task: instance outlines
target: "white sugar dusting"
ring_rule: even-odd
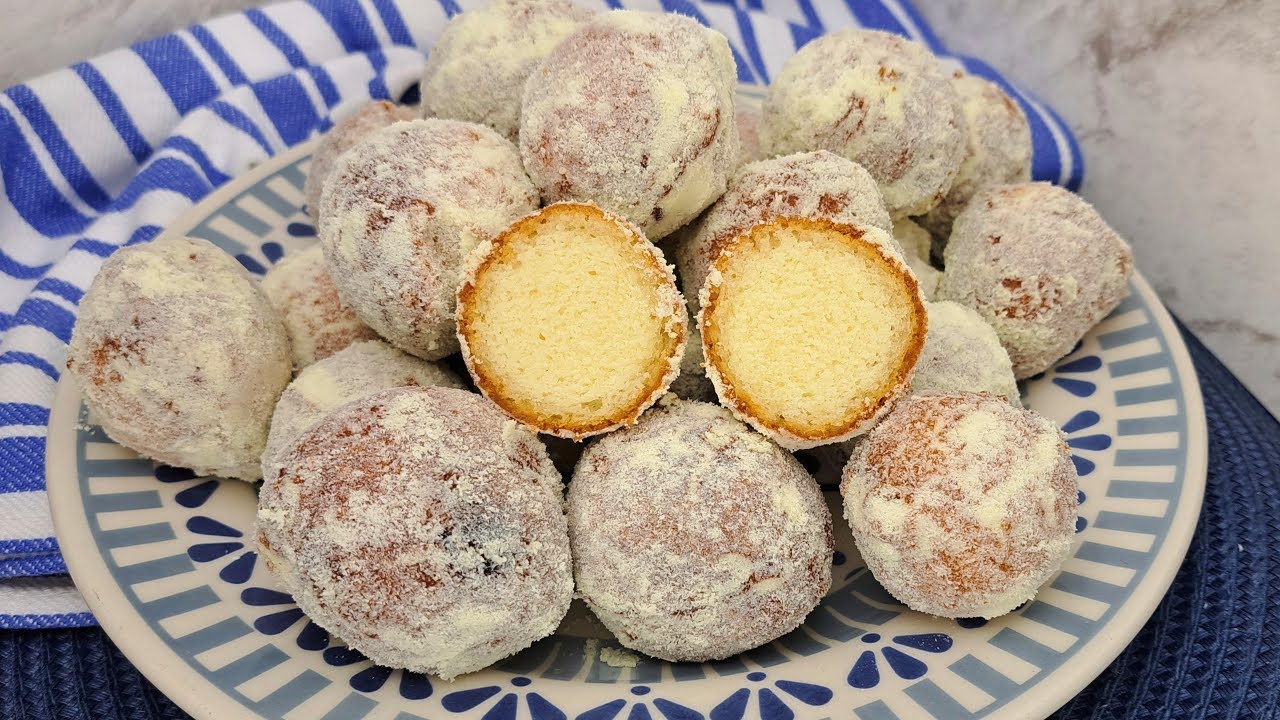
[[[705,403],[680,401],[670,394],[634,426],[604,437],[588,448],[575,470],[569,493],[569,518],[579,593],[624,646],[662,659],[695,661],[722,658],[772,640],[798,626],[830,586],[830,518],[817,485],[792,456],[736,420],[725,409]]]
[[[860,442],[845,469],[841,486],[846,516],[861,554],[878,581],[897,598],[917,611],[947,617],[994,617],[1008,612],[1035,595],[1036,590],[1055,573],[1070,552],[1075,530],[1077,479],[1064,436],[1051,421],[990,395],[958,392],[928,392],[908,397]]]
[[[392,389],[340,406],[272,462],[258,500],[257,539],[260,551],[311,620],[381,665],[437,674],[446,680],[487,666],[552,633],[568,610],[573,586],[560,479],[540,442],[530,432],[509,432],[506,419],[487,399],[453,388],[433,387]]]
[[[451,120],[429,119],[399,123],[373,133],[340,157],[322,195],[319,231],[326,264],[342,298],[363,321],[398,348],[432,361],[456,351],[455,293],[462,278],[463,257],[478,244],[537,207],[538,195],[522,169],[516,147],[488,127]]]
[[[150,458],[204,473],[255,481],[260,475],[258,465],[275,401],[290,378],[291,363],[286,332],[268,300],[251,276],[230,256],[206,240],[173,237],[117,250],[104,264],[82,301],[68,351],[67,369],[76,377],[88,404],[110,438]]]
[[[526,169],[546,201],[575,200],[594,203],[638,225],[651,240],[657,241],[688,221],[724,192],[727,175],[736,163],[739,150],[738,130],[734,120],[735,66],[725,37],[689,18],[672,14],[614,11],[599,15],[565,39],[531,74],[524,90],[519,144]]]
[[[1032,148],[1029,124],[1020,106],[997,85],[987,80],[957,71],[950,80],[960,96],[967,129],[965,157],[945,198],[920,220],[930,233],[944,241],[949,235],[955,218],[979,189],[988,186],[1031,181]]]
[[[328,411],[352,401],[383,390],[405,386],[440,386],[463,389],[463,382],[451,371],[442,365],[411,356],[379,340],[356,343],[306,368],[285,389],[276,405],[263,458],[264,469],[277,454],[289,447],[296,438],[324,418]]]
[[[913,392],[940,390],[983,392],[1003,397],[1016,406],[1021,406],[1020,396],[1009,358],[994,330],[976,311],[949,301],[926,303],[929,319],[928,331],[911,386]]]
[[[300,370],[356,342],[377,339],[378,335],[360,320],[354,312],[342,302],[324,264],[322,248],[316,244],[299,253],[291,254],[270,269],[260,285],[283,322],[288,335],[295,368]]]
[[[925,213],[945,196],[957,173],[965,151],[965,122],[960,99],[938,61],[923,45],[889,33],[848,28],[813,40],[787,61],[770,86],[765,103],[761,144],[766,156],[825,148],[861,163],[879,183],[889,214],[895,218]]]
[[[413,119],[414,113],[411,108],[395,105],[387,100],[370,101],[361,106],[353,113],[330,128],[324,135],[314,151],[304,187],[304,197],[312,222],[318,225],[320,200],[325,181],[331,172],[338,157],[372,132],[397,122]]]
[[[1064,355],[1127,295],[1127,283],[1133,267],[1132,249],[1083,199],[1064,189],[1044,182],[988,187],[980,190],[956,220],[944,254],[946,270],[936,296],[975,309],[995,330],[1012,361],[1015,377],[1023,379],[1044,371]]]
[[[451,18],[430,50],[421,83],[422,117],[443,117],[487,125],[513,142],[518,141],[521,99],[525,82],[532,71],[561,41],[593,16],[593,12],[566,0],[495,0],[485,6],[465,11]]]

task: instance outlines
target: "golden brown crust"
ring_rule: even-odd
[[[636,256],[644,262],[658,285],[668,285],[678,300],[673,274],[658,252],[636,228],[622,219],[591,204],[564,202],[554,204],[518,220],[493,239],[479,261],[474,263],[458,291],[457,320],[463,358],[478,389],[512,418],[543,433],[577,440],[633,424],[643,412],[661,397],[679,372],[679,363],[687,336],[686,323],[675,324],[673,332],[665,336],[662,356],[669,362],[654,365],[647,380],[621,410],[605,415],[577,418],[550,415],[543,412],[533,403],[521,400],[510,393],[504,383],[475,358],[473,349],[478,309],[475,298],[478,285],[489,268],[515,257],[514,240],[536,233],[537,225],[545,224],[549,216],[560,215],[577,216],[581,219],[613,223],[636,250]],[[685,311],[680,301],[681,318]]]
[[[708,370],[716,382],[720,399],[740,417],[786,446],[806,447],[846,439],[861,432],[890,409],[896,401],[907,393],[912,373],[922,351],[927,331],[927,313],[917,280],[903,261],[892,249],[864,238],[865,231],[857,227],[820,218],[788,217],[783,216],[757,225],[727,243],[713,263],[713,274],[723,272],[731,258],[733,247],[749,241],[760,228],[776,228],[817,231],[834,231],[844,239],[849,248],[878,265],[886,272],[900,276],[906,285],[913,310],[914,325],[904,340],[907,345],[888,381],[878,390],[874,404],[854,410],[840,421],[816,428],[806,428],[785,421],[737,390],[737,383],[720,348],[720,327],[714,320],[718,308],[721,287],[718,282],[709,282],[705,285],[700,325]]]

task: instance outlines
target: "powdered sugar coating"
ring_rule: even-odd
[[[574,474],[567,501],[578,592],[624,646],[670,661],[699,661],[723,658],[773,640],[798,626],[830,587],[831,519],[816,483],[792,456],[713,405],[680,401],[670,395],[636,425],[604,437],[587,449]]]
[[[957,219],[944,254],[946,270],[938,291],[938,299],[952,300],[976,310],[993,327],[1012,360],[1015,377],[1023,379],[1048,369],[1127,295],[1127,283],[1134,264],[1130,246],[1084,200],[1062,188],[1044,182],[988,187],[979,191]]]
[[[893,236],[903,250],[904,259],[915,275],[926,300],[933,300],[943,274],[930,264],[930,256],[932,241],[930,233],[908,218],[898,218],[893,223]]]
[[[794,154],[750,163],[739,170],[730,181],[726,193],[699,218],[680,233],[675,252],[676,263],[692,312],[701,307],[698,296],[716,257],[727,243],[753,226],[775,217],[790,216],[828,219],[838,223],[870,225],[889,232],[892,224],[876,183],[869,173],[857,163],[825,150]]]
[[[926,303],[929,319],[928,334],[912,382],[912,392],[919,393],[933,390],[979,392],[1003,397],[1016,406],[1021,407],[1020,396],[1009,358],[994,330],[976,311],[950,301]]]
[[[996,617],[1032,598],[1069,555],[1075,531],[1077,479],[1064,436],[1051,421],[990,395],[933,391],[907,398],[858,444],[844,472],[841,486],[847,518],[864,561],[883,587],[911,609],[944,617]]]
[[[539,197],[521,167],[515,146],[487,127],[453,120],[427,119],[399,123],[373,133],[340,158],[326,186],[321,202],[319,233],[327,266],[342,298],[364,322],[397,347],[425,359],[438,359],[458,350],[454,315],[456,290],[461,281],[463,258],[475,245],[496,235],[514,220],[536,209]]]
[[[257,540],[261,556],[313,621],[381,665],[437,674],[446,679],[482,668],[553,632],[568,610],[573,585],[560,478],[540,443],[478,395],[448,387],[390,389],[339,407],[299,439],[270,468],[258,499]]]
[[[261,287],[283,322],[288,335],[295,368],[300,370],[339,351],[355,342],[378,339],[378,335],[339,299],[337,289],[325,266],[322,248],[317,244],[301,252],[291,254],[270,269],[261,282]]]
[[[735,109],[735,120],[739,134],[740,148],[738,163],[738,167],[760,160],[764,158],[760,144],[760,129],[763,122],[763,111],[761,106],[752,102],[743,102],[739,96]]]
[[[568,0],[495,0],[489,4],[454,15],[445,26],[429,53],[421,84],[422,116],[449,118],[487,125],[514,143],[519,139],[521,101],[525,82],[532,71],[563,39],[592,17],[594,13]]]
[[[396,105],[386,100],[375,100],[362,105],[353,113],[330,128],[324,135],[314,150],[304,186],[304,195],[308,213],[315,224],[319,223],[319,205],[325,181],[332,171],[338,157],[372,132],[397,122],[413,119],[415,115],[411,108]]]
[[[409,355],[380,340],[358,342],[306,368],[287,386],[276,404],[263,457],[264,470],[270,459],[292,444],[295,439],[322,419],[328,411],[349,402],[386,389],[407,386],[441,386],[464,390],[463,382],[447,367]]]
[[[825,148],[861,163],[879,183],[888,212],[895,218],[923,214],[947,194],[964,156],[965,127],[960,98],[936,58],[923,45],[886,32],[848,29],[816,38],[788,60],[771,85],[764,106],[763,150],[767,156]]]
[[[1031,180],[1032,146],[1029,124],[1022,108],[997,85],[988,80],[956,71],[951,80],[961,99],[966,129],[966,144],[965,155],[950,189],[942,201],[918,221],[945,245],[955,218],[979,189],[986,186],[1026,182]]]
[[[530,76],[523,95],[520,146],[526,169],[546,201],[573,200],[592,202],[638,225],[650,240],[657,241],[687,222],[724,192],[727,177],[737,161],[739,143],[734,114],[736,69],[725,37],[685,16],[613,10],[599,15],[563,41]]]
[[[120,249],[107,259],[82,300],[68,350],[67,369],[77,380],[88,406],[110,438],[148,457],[206,475],[219,475],[253,481],[260,477],[259,464],[275,402],[292,375],[287,335],[265,295],[243,267],[219,248],[202,239],[169,237]]]

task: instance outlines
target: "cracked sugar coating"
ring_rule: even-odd
[[[561,41],[593,16],[593,12],[568,0],[495,0],[489,4],[463,12],[450,19],[428,55],[421,85],[422,117],[440,117],[486,124],[513,142],[518,141],[522,95],[525,82],[532,71]]]
[[[824,218],[838,223],[871,225],[889,232],[892,224],[874,180],[861,165],[828,151],[815,151],[758,161],[744,166],[731,179],[726,193],[692,224],[680,232],[675,257],[687,298],[694,312],[700,307],[697,298],[713,262],[721,249],[733,239],[755,225],[775,217],[786,216]]]
[[[339,407],[303,436],[272,465],[259,496],[256,543],[263,558],[310,619],[380,665],[436,674],[447,680],[485,667],[552,633],[570,607],[573,581],[560,478],[539,441],[477,395],[446,387],[390,389]]]
[[[339,351],[355,342],[378,339],[378,334],[362,322],[352,309],[343,304],[325,266],[322,248],[318,243],[298,253],[292,253],[270,269],[261,282],[261,287],[280,317],[288,334],[295,368],[300,370]]]
[[[613,11],[601,14],[564,40],[530,76],[523,97],[520,146],[526,169],[546,201],[574,200],[591,202],[625,217],[656,242],[693,218],[724,192],[727,176],[737,162],[739,143],[734,114],[736,69],[725,37],[682,15]]]
[[[624,646],[669,661],[715,661],[766,643],[798,627],[830,587],[832,547],[831,518],[817,485],[796,459],[713,404],[679,401],[670,395],[636,425],[604,437],[589,447],[576,469],[568,494],[569,525],[579,594]]]
[[[923,214],[947,194],[965,153],[965,128],[960,99],[938,61],[924,46],[896,35],[878,31],[848,29],[816,38],[787,61],[770,86],[764,107],[763,149],[767,156],[807,150],[828,149],[862,164],[879,183],[889,214],[895,218]]]
[[[929,329],[911,386],[912,392],[917,394],[931,390],[981,392],[1003,397],[1016,406],[1022,406],[1018,389],[1009,358],[994,330],[981,316],[971,309],[950,301],[926,303],[929,319]]]
[[[908,218],[898,218],[893,223],[893,236],[903,251],[904,259],[915,275],[926,300],[933,301],[943,274],[930,264],[930,255],[932,242],[930,233]]]
[[[738,417],[789,449],[803,449],[845,440],[866,432],[907,390],[927,332],[927,316],[919,286],[887,232],[871,226],[839,225],[823,219],[779,217],[757,225],[730,242],[717,256],[703,288],[699,323],[709,375],[723,404]]]
[[[263,457],[264,470],[269,461],[292,443],[295,439],[322,419],[328,411],[346,403],[386,389],[407,386],[441,386],[464,390],[463,382],[445,366],[409,355],[380,340],[358,342],[306,368],[287,386],[276,404]]]
[[[994,328],[1011,359],[1016,379],[1026,378],[1046,370],[1124,299],[1134,262],[1129,245],[1084,200],[1062,188],[1042,182],[991,187],[980,190],[957,219],[944,254],[946,269],[936,297],[974,308]]]
[[[914,610],[944,617],[997,617],[1032,598],[1068,557],[1073,542],[1077,509],[1077,477],[1064,436],[1050,420],[991,395],[956,392],[933,392],[908,397],[858,444],[844,472],[841,487],[847,518],[860,553],[875,577],[892,595]]]
[[[110,438],[147,457],[205,475],[218,475],[252,481],[260,477],[259,464],[275,402],[292,375],[286,330],[255,281],[232,257],[206,240],[166,236],[149,243],[119,249],[107,259],[83,298],[68,350],[67,369],[78,381],[86,403]]]
[[[319,225],[319,205],[325,180],[331,172],[338,157],[372,132],[397,122],[413,119],[416,115],[411,108],[396,105],[388,101],[380,100],[366,103],[345,119],[332,126],[323,136],[313,154],[304,188],[304,195],[307,209],[313,223]]]
[[[960,95],[966,123],[966,152],[954,182],[942,202],[918,220],[944,247],[955,218],[978,190],[986,186],[1025,182],[1031,179],[1032,148],[1029,124],[1022,108],[997,85],[987,80],[957,71],[952,78],[952,84]]]
[[[327,266],[341,297],[365,323],[398,348],[432,361],[457,351],[455,294],[462,279],[463,259],[475,246],[501,232],[512,221],[538,208],[538,195],[522,170],[516,147],[488,127],[452,120],[428,119],[400,123],[375,132],[339,159],[322,195],[319,233]]]
[[[516,222],[472,255],[469,272],[458,293],[458,330],[464,360],[478,388],[513,418],[541,432],[577,440],[630,424],[663,395],[679,371],[687,335],[687,310],[673,273],[658,251],[634,225],[591,204],[555,203]]]

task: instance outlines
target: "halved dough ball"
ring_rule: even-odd
[[[630,424],[665,392],[679,370],[687,333],[687,314],[672,273],[657,249],[629,222],[591,205],[560,202],[516,222],[473,256],[473,267],[458,293],[458,329],[467,366],[481,391],[515,419],[541,432],[578,439]]]
[[[824,220],[783,217],[757,225],[726,246],[715,261],[702,292],[702,310],[699,318],[709,375],[722,402],[739,417],[792,450],[842,441],[864,432],[905,393],[926,336],[927,316],[918,284],[885,232],[869,226],[838,225]]]

